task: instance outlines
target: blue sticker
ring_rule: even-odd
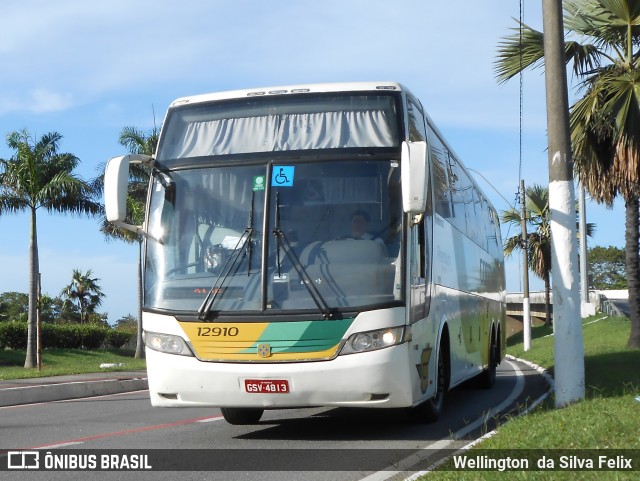
[[[273,166],[272,179],[271,183],[272,187],[292,187],[294,182],[294,178],[295,166]]]

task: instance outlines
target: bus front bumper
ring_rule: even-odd
[[[308,362],[274,363],[237,363],[203,362],[195,358],[162,353],[146,348],[150,397],[153,406],[168,407],[235,407],[274,408],[323,406],[376,407],[392,408],[412,406],[412,376],[418,376],[417,367],[409,364],[408,343],[374,351],[340,356],[332,360]],[[263,392],[271,389],[278,392]]]

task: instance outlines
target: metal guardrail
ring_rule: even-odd
[[[600,294],[598,297],[599,303],[599,310],[603,313],[613,317],[621,317],[625,314],[619,309],[604,295]]]
[[[612,291],[601,291],[591,290],[589,293],[589,301],[594,307],[598,311],[610,316],[623,317],[626,315],[619,307],[615,305],[614,301],[628,298],[628,294],[626,290]],[[522,293],[510,293],[506,295],[507,309],[507,315],[514,317],[520,317],[523,315],[522,308]],[[531,315],[535,317],[544,317],[544,292],[530,292],[530,305]],[[551,297],[551,302],[553,307],[553,297]]]

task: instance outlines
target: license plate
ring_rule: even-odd
[[[289,385],[288,380],[268,380],[260,379],[262,380],[247,379],[244,381],[246,393],[267,394],[285,394],[289,393]]]

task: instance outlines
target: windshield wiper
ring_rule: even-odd
[[[208,316],[217,298],[218,294],[222,292],[222,288],[229,275],[235,267],[234,276],[246,254],[245,245],[250,242],[251,234],[251,230],[247,228],[239,239],[233,251],[232,255],[228,257],[222,269],[216,278],[212,287],[209,291],[198,311],[198,319],[204,321]],[[238,261],[242,254],[239,264]]]
[[[249,220],[247,228],[246,227],[245,232],[248,232],[248,241],[245,243],[247,247],[248,262],[247,275],[249,277],[251,270],[252,258],[253,246],[251,241],[251,237],[254,231],[253,227],[254,209],[254,205],[255,191],[253,191],[251,198],[251,203],[249,215]]]
[[[249,215],[249,222],[243,233],[234,247],[232,256],[228,257],[222,269],[218,275],[212,287],[209,291],[198,311],[198,319],[204,321],[212,310],[214,304],[226,280],[231,272],[235,275],[239,268],[245,256],[248,256],[248,267],[247,276],[250,276],[252,255],[252,243],[251,239],[254,231],[253,225],[254,209],[254,197],[252,194],[251,205]]]
[[[302,283],[306,288],[324,319],[335,319],[335,313],[330,307],[305,269],[288,240],[286,236],[280,227],[279,197],[279,193],[276,193],[276,205],[275,220],[273,232],[276,239],[276,248],[278,275],[280,277],[281,261],[279,252],[282,243],[286,255],[291,261]]]

